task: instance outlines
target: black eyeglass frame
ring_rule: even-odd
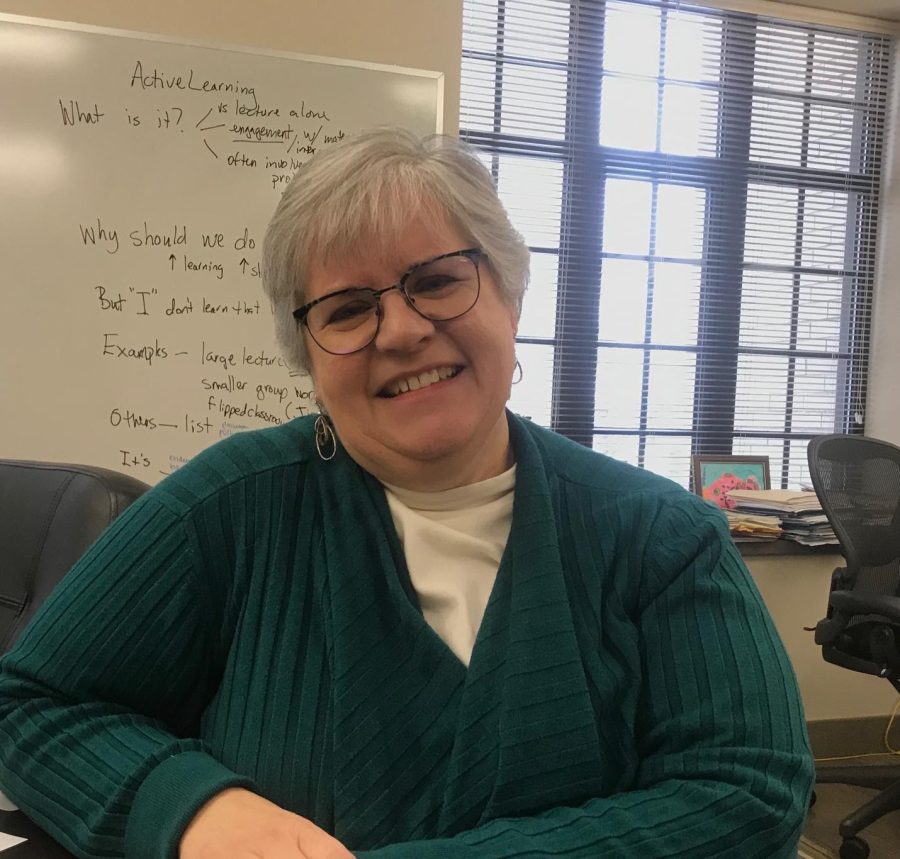
[[[365,287],[348,287],[328,293],[291,312],[295,320],[306,327],[317,346],[330,354],[341,355],[349,355],[367,348],[377,337],[383,315],[381,297],[392,290],[400,290],[407,305],[423,318],[436,322],[450,321],[466,314],[474,307],[480,296],[480,263],[483,256],[483,249],[475,247],[442,254],[414,264],[403,274],[398,282],[390,286],[376,290]],[[415,305],[414,299],[410,297],[406,290],[406,283],[412,275],[423,267],[441,260],[465,255],[474,265],[476,271],[477,289],[475,298],[470,306],[459,314],[441,319],[436,319],[425,314]],[[332,352],[320,344],[309,327],[308,316],[311,309],[320,303],[340,295],[350,293],[367,293],[375,299],[377,324],[372,338],[362,346],[347,352]]]

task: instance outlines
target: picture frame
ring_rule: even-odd
[[[770,480],[769,457],[749,456],[703,455],[696,454],[691,456],[692,466],[693,489],[696,494],[724,509],[735,506],[728,503],[727,492],[733,489],[771,489]]]

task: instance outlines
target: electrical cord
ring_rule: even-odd
[[[895,756],[900,755],[900,749],[896,749],[890,745],[890,732],[896,717],[900,708],[900,697],[894,706],[886,726],[883,740],[886,751],[874,753],[867,753],[854,755],[814,758],[814,763],[848,760],[852,760],[872,757]]]

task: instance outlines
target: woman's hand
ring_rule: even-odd
[[[337,840],[307,819],[287,811],[252,792],[239,788],[230,788],[216,795],[204,805],[192,820],[183,834],[180,844],[179,859],[282,859],[353,859],[353,855]]]

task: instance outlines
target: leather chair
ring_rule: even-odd
[[[136,478],[98,467],[0,459],[0,656],[12,647],[39,606],[72,565],[115,518],[150,487]]]

